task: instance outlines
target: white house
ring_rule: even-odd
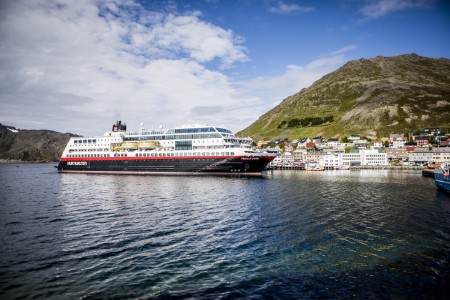
[[[359,140],[362,138],[358,135],[350,135],[348,138],[348,140],[353,141]]]
[[[392,134],[390,135],[389,146],[391,148],[403,148],[406,142],[407,142],[407,138],[402,134]]]
[[[339,139],[335,138],[330,138],[329,140],[328,138],[327,144],[326,142],[327,147],[332,148],[338,148],[339,144]]]
[[[328,168],[333,168],[337,167],[341,165],[341,160],[339,154],[325,154],[327,155],[322,155],[319,160],[319,164],[321,167]]]
[[[373,149],[379,149],[384,148],[383,142],[381,141],[374,141],[373,144]]]

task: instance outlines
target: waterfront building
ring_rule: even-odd
[[[303,162],[304,160],[304,155],[308,154],[306,149],[299,149],[297,148],[294,152],[293,150],[294,162]]]
[[[349,153],[344,153],[340,155],[340,160],[341,158],[342,165],[347,166],[359,166],[362,164],[362,160],[361,153],[357,152],[353,152]]]
[[[378,151],[379,150],[363,150],[362,157],[362,165],[369,166],[384,166],[389,165],[387,157],[387,153]]]
[[[443,163],[450,162],[450,148],[433,148],[432,151],[432,156],[433,162],[441,164]]]
[[[422,164],[432,162],[433,156],[431,151],[427,148],[417,148],[412,151],[408,153],[408,161],[412,164]]]
[[[321,157],[325,155],[326,155],[326,153],[319,151],[307,151],[303,158],[304,162],[310,162],[314,161],[315,162],[319,162]]]
[[[389,161],[394,160],[400,160],[404,161],[408,160],[408,152],[406,148],[387,148],[386,151],[387,157]]]
[[[293,167],[294,165],[294,154],[293,156],[291,152],[284,152],[283,154],[279,155],[273,160],[272,161],[269,166],[276,167]]]
[[[319,161],[319,165],[327,169],[328,168],[335,168],[341,166],[341,160],[339,154],[335,153],[337,154],[325,154],[320,156]]]
[[[346,153],[340,154],[342,165],[352,165],[373,166],[384,166],[388,165],[388,160],[386,152],[381,152],[377,150],[361,149],[363,150],[355,151],[350,153]]]

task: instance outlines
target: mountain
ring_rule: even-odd
[[[26,161],[33,162],[40,161],[45,162],[58,161],[58,160],[71,136],[77,136],[69,133],[63,133],[47,130],[19,130],[13,127],[0,124],[0,160],[13,161]]]
[[[428,58],[413,54],[355,60],[347,63],[337,70],[323,77],[307,88],[285,99],[277,106],[262,116],[247,128],[237,134],[241,136],[251,136],[254,140],[284,138],[290,139],[322,135],[328,138],[358,134],[372,138],[387,136],[391,133],[409,133],[422,130],[427,127],[436,127],[448,131],[450,127],[450,60],[445,58]]]

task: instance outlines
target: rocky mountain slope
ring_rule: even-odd
[[[450,130],[450,60],[445,58],[428,58],[413,54],[390,57],[380,57],[350,61],[337,70],[325,76],[307,88],[285,99],[277,106],[262,116],[238,135],[248,135],[257,140],[261,139],[310,137],[320,135],[327,137],[337,137],[352,134],[359,134],[371,137],[387,136],[391,133],[419,131],[426,127],[439,127],[445,130]]]
[[[0,124],[0,160],[13,161],[45,162],[58,161],[58,160],[71,136],[76,136],[69,133],[63,133],[47,130],[19,130],[13,127]]]

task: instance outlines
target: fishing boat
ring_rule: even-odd
[[[174,128],[151,130],[142,129],[137,132],[127,132],[125,123],[118,121],[113,125],[112,130],[107,132],[102,136],[94,137],[72,137],[69,141],[62,154],[57,168],[60,173],[127,174],[163,174],[178,175],[189,174],[193,175],[210,174],[228,174],[261,175],[266,169],[267,165],[275,158],[277,154],[257,151],[252,148],[252,139],[236,137],[228,128],[197,124],[189,124]]]
[[[449,193],[450,193],[450,174],[449,176],[450,170],[450,163],[446,163],[448,164],[443,164],[439,167],[434,169],[434,177],[436,186],[441,190],[445,191]]]

